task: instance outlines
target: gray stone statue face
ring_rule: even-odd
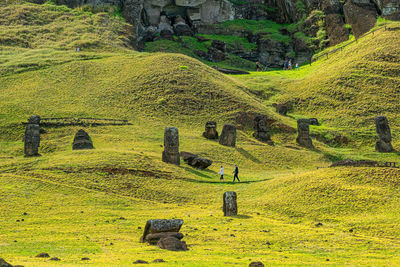
[[[167,127],[165,130],[164,140],[164,144],[165,148],[178,148],[179,146],[179,136],[178,129],[175,127]]]
[[[36,115],[31,116],[28,120],[28,123],[31,124],[39,124],[40,122],[40,116]]]
[[[297,121],[298,126],[299,136],[302,135],[307,135],[308,137],[309,133],[309,124],[307,120],[303,120],[301,119]]]
[[[391,142],[391,133],[387,118],[383,116],[379,116],[375,118],[376,130],[377,134],[378,134],[380,139],[386,142]]]

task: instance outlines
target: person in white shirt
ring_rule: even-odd
[[[220,175],[220,180],[224,181],[224,176],[223,178],[224,173],[224,169],[222,165],[219,173],[221,176]]]

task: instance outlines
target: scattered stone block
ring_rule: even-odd
[[[237,202],[237,196],[236,192],[230,191],[229,192],[225,192],[223,196],[223,208],[224,216],[233,216],[237,215],[238,211]]]
[[[179,133],[177,128],[175,127],[168,127],[165,129],[164,138],[164,150],[162,154],[162,161],[168,163],[177,164],[175,165],[180,165],[179,143]]]
[[[183,239],[184,235],[182,233],[178,232],[162,232],[160,233],[148,234],[145,239],[145,242],[147,242],[150,244],[155,245],[157,244],[159,240],[164,239],[162,238],[172,237],[176,238],[180,240]]]
[[[162,249],[170,250],[171,251],[184,251],[188,250],[186,243],[187,242],[181,241],[177,238],[170,236],[169,237],[163,238],[158,241],[157,246],[161,248]]]
[[[34,115],[29,118],[25,133],[24,140],[24,153],[26,157],[39,156],[40,134],[40,116]]]
[[[48,258],[51,256],[47,253],[45,252],[41,252],[43,253],[38,253],[40,254],[36,255],[36,257],[41,258]]]
[[[251,262],[249,265],[249,267],[264,267],[264,264],[261,262]]]
[[[392,138],[391,135],[391,131],[388,122],[387,118],[384,116],[379,116],[375,118],[376,131],[379,137],[379,139],[376,143],[375,147],[377,152],[387,153],[389,152],[393,152],[394,150],[391,143]]]
[[[148,264],[148,262],[143,260],[136,260],[136,261],[132,263],[134,264]]]
[[[93,149],[94,147],[91,139],[87,132],[82,129],[80,129],[75,135],[73,142],[73,146],[72,148],[73,150],[86,149]]]
[[[228,146],[235,147],[236,143],[236,128],[234,125],[230,124],[227,124],[223,126],[223,128],[219,141],[220,144],[223,145]]]

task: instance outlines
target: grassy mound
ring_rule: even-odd
[[[400,49],[399,45],[400,37],[398,31],[387,31],[383,29],[362,39],[358,42],[348,46],[341,51],[315,63],[310,73],[293,82],[286,84],[280,101],[291,101],[295,103],[296,111],[310,116],[317,115],[329,125],[339,128],[363,130],[373,129],[373,118],[378,115],[383,115],[387,116],[391,125],[396,128],[400,128],[400,121],[398,117],[400,107],[398,96],[400,80],[399,75],[400,63]],[[396,27],[398,23],[389,23],[389,27]]]
[[[189,57],[175,54],[134,54],[118,55],[97,60],[76,61],[36,71],[10,76],[0,80],[0,84],[3,89],[0,94],[2,115],[0,121],[1,126],[12,122],[25,121],[30,114],[39,114],[45,117],[73,116],[80,117],[114,117],[132,120],[138,116],[156,119],[161,119],[185,121],[194,121],[194,118],[218,119],[229,118],[238,112],[254,111],[265,112],[265,108],[260,103],[243,91],[244,87],[236,83],[230,78]]]
[[[105,13],[100,13],[94,14],[89,12],[85,12],[51,4],[36,5],[27,3],[23,4],[8,4],[3,2],[0,6],[0,46],[5,46],[27,48],[55,48],[65,50],[74,50],[78,47],[82,49],[113,49],[130,47],[130,41],[128,37],[130,30],[128,24],[118,17],[112,17]]]

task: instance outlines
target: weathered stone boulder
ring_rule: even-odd
[[[208,121],[205,125],[205,131],[203,132],[203,136],[208,139],[218,139],[217,123],[214,121]]]
[[[400,20],[400,1],[396,0],[374,0],[374,1],[378,7],[382,16],[388,19],[395,20]]]
[[[226,0],[208,0],[200,6],[200,14],[202,23],[207,24],[212,24],[234,19],[235,11],[235,10],[232,3]]]
[[[157,245],[159,248],[168,250],[173,251],[184,251],[188,250],[186,243],[187,242],[182,241],[175,237],[171,236],[165,238],[163,238],[158,241]]]
[[[344,14],[346,22],[352,26],[352,31],[356,38],[360,37],[362,35],[367,32],[375,25],[377,17],[377,11],[372,3],[356,2],[362,0],[348,0],[343,7]]]
[[[35,115],[33,116],[32,116],[28,119],[28,123],[26,127],[24,139],[24,153],[26,157],[37,156],[39,156],[40,134],[40,116]]]
[[[224,61],[227,57],[228,56],[227,53],[224,52],[213,47],[209,47],[208,50],[207,56],[207,60],[214,62],[219,62]]]
[[[236,128],[234,125],[230,124],[227,124],[223,126],[223,128],[219,141],[220,144],[223,145],[228,146],[235,147],[236,143]]]
[[[175,4],[178,6],[189,7],[196,7],[205,3],[208,0],[175,0]]]
[[[391,131],[388,122],[387,118],[384,116],[379,116],[375,118],[376,131],[379,137],[379,139],[376,143],[376,151],[385,153],[389,152],[393,152],[394,150],[391,143],[391,139],[392,139],[391,135]]]
[[[225,192],[223,196],[223,208],[224,216],[233,216],[237,215],[238,211],[237,200],[237,196],[236,192],[230,191],[229,192]]]
[[[198,155],[188,152],[180,152],[181,156],[185,162],[186,162],[191,166],[200,169],[205,169],[211,165],[212,165],[212,161],[211,160],[200,157]]]
[[[262,115],[259,115],[255,117],[254,122],[254,131],[255,131],[253,135],[257,140],[264,142],[272,142],[270,137],[269,130],[267,124],[267,120],[266,116]]]
[[[342,13],[342,7],[343,9],[341,2],[338,0],[323,0],[321,6],[322,10],[326,15],[331,14],[338,14]]]
[[[72,149],[74,150],[85,149],[93,149],[94,147],[91,139],[87,132],[82,129],[80,129],[76,134],[73,141],[73,145]]]
[[[140,242],[145,242],[146,240],[147,235],[152,234],[168,232],[172,232],[175,233],[179,232],[181,227],[183,224],[183,220],[179,219],[174,219],[170,220],[166,219],[152,219],[147,221],[144,231],[143,235],[140,239]]]
[[[309,120],[307,119],[300,119],[297,121],[298,135],[298,136],[296,140],[298,144],[307,148],[312,148],[314,147],[312,143],[312,141],[310,137],[309,124]]]
[[[183,239],[184,235],[182,233],[178,232],[162,232],[160,233],[148,234],[145,239],[144,241],[152,245],[157,245],[158,241],[164,238],[171,237],[177,238],[179,240]]]
[[[179,136],[178,129],[175,127],[168,127],[165,129],[164,138],[164,150],[162,154],[162,161],[168,163],[172,163],[180,166],[179,142]]]
[[[264,267],[264,264],[261,262],[251,262],[249,265],[249,267]]]

